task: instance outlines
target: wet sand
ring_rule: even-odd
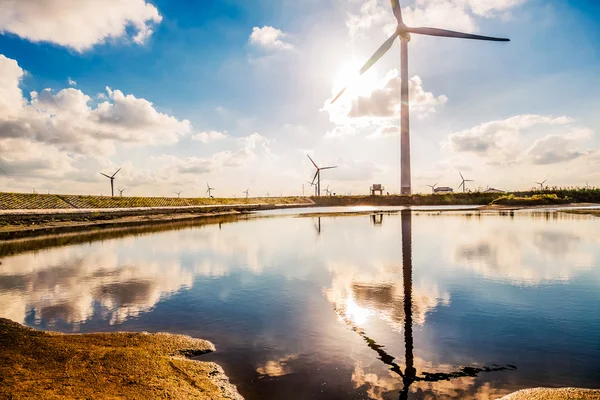
[[[501,398],[501,400],[579,400],[600,400],[600,390],[595,390],[575,388],[561,388],[557,389],[541,388],[536,388],[534,389],[527,389],[516,392]]]
[[[37,331],[6,319],[0,319],[0,398],[117,398],[140,399],[162,398],[183,399],[195,398],[202,399],[242,399],[235,386],[231,385],[221,367],[214,363],[191,360],[187,357],[198,356],[215,350],[211,342],[182,335],[134,333],[61,334]]]

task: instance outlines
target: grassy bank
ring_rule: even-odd
[[[214,363],[193,361],[186,358],[214,351],[214,347],[210,342],[181,335],[130,333],[105,333],[78,335],[65,335],[34,330],[0,317],[0,398],[118,398],[141,399],[163,398],[180,399],[198,398],[205,399],[242,399],[235,387],[230,384],[222,369]]]
[[[307,197],[290,197],[238,198],[179,198],[157,197],[120,197],[98,196],[41,194],[19,193],[0,193],[0,210],[35,209],[91,209],[114,208],[161,207],[201,206],[216,205],[247,204],[293,204],[311,202]]]
[[[319,206],[359,206],[363,205],[382,206],[425,206],[448,205],[479,205],[483,206],[493,204],[501,205],[528,206],[555,204],[584,203],[600,203],[600,189],[559,189],[555,190],[517,192],[511,193],[485,193],[481,192],[438,194],[422,194],[407,196],[392,195],[388,196],[337,196],[313,197],[313,201]]]

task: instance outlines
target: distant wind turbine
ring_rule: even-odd
[[[459,185],[459,189],[462,185],[463,189],[463,192],[466,192],[466,182],[472,182],[475,180],[469,180],[464,178],[462,174],[462,173],[459,172],[459,174],[462,180],[461,184]]]
[[[111,196],[114,197],[114,183],[115,175],[122,169],[120,168],[111,176],[107,175],[103,173],[99,173],[102,175],[110,179],[111,187]]]
[[[327,196],[330,196],[331,194],[331,192],[329,188],[329,184],[325,190]]]
[[[546,183],[547,179],[543,180],[545,181],[540,182],[536,182],[536,184],[540,185],[540,190],[542,190],[543,192],[544,188],[544,184]]]
[[[120,193],[120,197],[123,197],[123,192],[127,189],[125,188],[121,189],[118,189],[118,190]]]
[[[173,192],[178,195],[178,197],[179,199],[182,192],[182,190],[178,191],[180,192]]]
[[[401,122],[400,126],[401,138],[401,194],[410,195],[412,190],[411,185],[410,141],[409,118],[409,84],[408,61],[408,43],[411,38],[410,34],[417,34],[433,36],[491,41],[506,42],[511,39],[489,37],[434,28],[429,28],[421,27],[417,28],[409,27],[404,24],[403,20],[401,7],[398,0],[391,0],[392,9],[398,24],[395,31],[392,35],[374,54],[359,71],[360,76],[366,72],[390,50],[397,37],[401,38]],[[332,101],[333,104],[345,91],[344,87]]]
[[[246,191],[241,192],[244,193],[246,195],[246,199],[248,198],[249,194],[249,189],[250,188],[246,189]]]
[[[212,190],[216,190],[215,189],[210,187],[210,186],[207,181],[207,189],[206,193],[207,193],[209,198],[213,197],[212,196],[211,194]]]
[[[307,153],[307,156],[310,160],[316,169],[316,172],[313,178],[312,183],[314,183],[316,178],[317,182],[316,183],[316,187],[317,197],[320,197],[321,193],[320,182],[321,184],[321,171],[324,170],[337,168],[337,166],[319,167],[309,155]]]
[[[435,187],[439,184],[437,183],[433,185],[426,185],[428,186],[432,189],[432,193],[435,193]]]
[[[270,198],[270,195],[268,191],[266,194],[267,199],[269,196]]]

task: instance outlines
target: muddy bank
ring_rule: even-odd
[[[33,330],[6,319],[0,319],[0,398],[120,398],[141,399],[162,398],[185,399],[191,398],[210,399],[242,399],[234,386],[230,384],[221,367],[211,362],[199,362],[186,358],[214,351],[214,347],[210,342],[181,335],[136,333],[108,333],[67,335]]]
[[[499,400],[566,400],[570,399],[585,400],[600,400],[600,390],[595,390],[575,388],[561,388],[557,389],[541,388],[537,388],[533,389],[525,389],[503,397]]]

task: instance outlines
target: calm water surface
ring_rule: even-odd
[[[592,217],[553,213],[498,215],[405,211],[397,214],[316,217],[281,215],[235,221],[230,218],[203,225],[176,225],[55,237],[0,245],[0,315],[40,329],[68,332],[126,331],[170,331],[208,339],[216,344],[217,352],[198,359],[218,362],[247,399],[384,399],[493,398],[524,387],[547,386],[600,387],[600,220]]]

